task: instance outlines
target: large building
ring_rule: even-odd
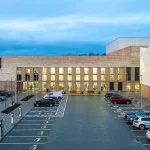
[[[11,90],[15,90],[15,86],[18,91],[44,91],[48,90],[51,91],[56,90],[60,90],[68,92],[78,92],[82,91],[86,92],[111,91],[140,91],[140,82],[139,84],[140,76],[140,48],[148,48],[150,40],[150,38],[118,38],[106,46],[106,56],[39,56],[5,56],[1,58],[0,83],[0,89]]]

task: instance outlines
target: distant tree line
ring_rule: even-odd
[[[63,54],[60,56],[105,56],[106,54],[107,53],[100,54],[91,52],[88,54],[85,53],[81,54],[73,54],[71,53]]]

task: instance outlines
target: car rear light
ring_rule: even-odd
[[[140,122],[136,120],[135,123],[139,123]]]

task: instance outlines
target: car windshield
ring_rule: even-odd
[[[136,117],[135,120],[138,120],[140,118]]]

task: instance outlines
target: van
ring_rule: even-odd
[[[57,97],[58,99],[62,99],[63,98],[62,93],[61,91],[54,91],[56,92],[51,92],[45,95],[44,94],[44,99],[46,99],[50,97]]]

